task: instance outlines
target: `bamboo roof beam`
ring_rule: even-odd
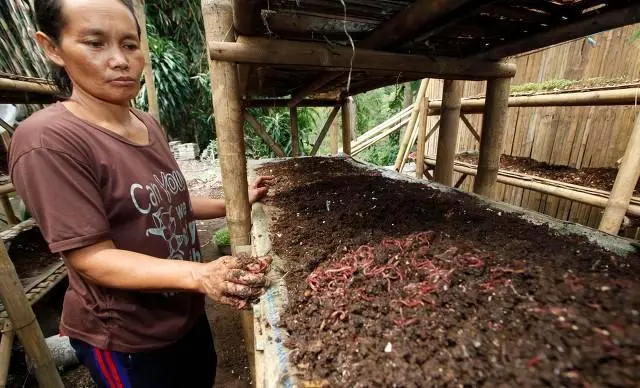
[[[615,9],[602,11],[596,10],[592,12],[593,15],[573,23],[569,22],[565,25],[531,36],[484,51],[474,56],[474,59],[495,60],[521,53],[575,39],[622,26],[640,22],[640,2],[634,1],[630,1],[627,6]]]
[[[347,71],[351,68],[357,71],[380,72],[388,74],[392,73],[407,73],[420,74],[425,77],[452,79],[475,80],[510,77],[515,76],[515,65],[501,62],[473,61],[450,58],[433,58],[424,56],[392,53],[365,49],[357,50],[355,57],[350,47],[332,47],[323,43],[304,42],[248,37],[242,37],[236,42],[213,41],[208,44],[211,60],[251,64],[297,66],[307,68],[317,68],[327,71]]]
[[[560,106],[602,106],[625,105],[634,105],[640,101],[640,88],[626,88],[624,89],[615,89],[598,91],[578,92],[566,92],[554,94],[545,94],[525,96],[509,96],[508,107],[537,107]],[[468,98],[462,100],[462,113],[480,113],[484,110],[485,98]],[[430,115],[434,115],[438,114],[442,104],[442,100],[435,100],[430,103]]]
[[[243,104],[245,108],[258,107],[287,107],[290,101],[289,99],[279,98],[275,98],[271,99],[254,99],[244,100]],[[297,105],[299,107],[333,107],[340,102],[336,100],[326,99],[306,99]]]
[[[408,37],[418,29],[425,25],[434,24],[440,19],[473,0],[417,0],[399,12],[388,21],[378,28],[368,37],[357,44],[357,48],[372,49],[381,49]],[[329,73],[319,77],[293,95],[291,102],[291,106],[295,105],[312,93],[326,85],[339,79],[344,82],[348,76],[347,72],[335,74]]]

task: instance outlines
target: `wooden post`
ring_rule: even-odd
[[[328,117],[312,149],[311,156],[316,156],[317,153],[326,135],[330,128],[334,128],[334,122],[337,115],[340,109],[339,105],[333,108]]]
[[[160,115],[153,73],[146,27],[146,19],[144,7],[144,0],[134,0],[134,12],[140,28],[141,34],[140,39],[141,49],[145,58],[145,66],[143,71],[147,93],[148,105],[149,113],[160,122]]]
[[[0,244],[0,298],[7,312],[13,328],[22,344],[29,359],[33,366],[36,378],[40,387],[47,388],[64,388],[63,384],[51,355],[50,351],[46,344],[43,334],[16,272],[13,264],[9,257],[4,244]]]
[[[437,160],[434,173],[434,177],[435,181],[448,186],[453,186],[453,168],[457,143],[458,131],[462,96],[464,85],[464,81],[448,80],[444,80],[443,98],[442,103],[437,153]]]
[[[246,249],[250,244],[251,211],[248,196],[247,172],[243,128],[243,109],[239,89],[237,66],[233,63],[209,60],[211,78],[217,81],[212,83],[212,92],[215,122],[226,209],[226,218],[230,235],[232,249],[235,254]],[[234,41],[235,37],[231,2],[227,0],[201,0],[206,42]],[[253,331],[253,319],[250,311],[242,314],[242,322],[246,349],[252,376],[255,376],[255,341]]]
[[[248,188],[244,138],[243,133],[243,110],[238,89],[237,68],[232,63],[209,60],[212,79],[216,80],[212,85],[212,90],[216,130],[219,148],[219,155],[226,205],[226,215],[232,246],[239,246],[250,245],[250,208],[248,198]],[[234,40],[232,11],[229,2],[218,0],[203,0],[202,6],[207,42]]]
[[[7,385],[8,374],[10,363],[15,333],[12,328],[11,324],[7,322],[2,332],[2,337],[0,341],[0,388],[5,388]]]
[[[640,112],[636,119],[634,128],[628,143],[613,187],[599,227],[600,230],[611,234],[618,234],[635,188],[635,186],[640,176]]]
[[[408,147],[408,143],[410,142],[413,131],[418,118],[418,114],[420,110],[423,99],[426,93],[429,80],[424,78],[421,82],[412,114],[408,125],[403,138],[400,143],[398,154],[394,167],[395,171],[400,171],[400,169],[403,164],[403,160],[405,156],[405,152]]]
[[[474,186],[473,191],[477,194],[489,197],[492,195],[497,181],[497,177],[504,134],[507,121],[507,112],[510,89],[511,78],[498,78],[487,81],[487,91],[485,111],[483,117],[478,168],[478,172],[474,182]]]
[[[290,110],[291,139],[292,157],[300,157],[300,148],[298,128],[298,112],[296,107],[291,107]]]
[[[351,140],[352,132],[354,128],[355,124],[355,105],[352,97],[348,97],[343,101],[342,108],[342,128],[343,150],[344,154],[351,155]]]
[[[418,179],[422,179],[425,171],[425,165],[424,161],[425,157],[426,139],[427,133],[428,113],[427,115],[428,109],[429,99],[425,96],[422,100],[422,110],[423,114],[421,114],[418,126],[418,135],[416,155],[416,176]]]
[[[330,149],[329,151],[330,155],[336,155],[338,152],[338,129],[337,122],[338,121],[334,120],[331,125],[330,134]]]

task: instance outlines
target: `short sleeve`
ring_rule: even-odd
[[[88,246],[109,239],[109,224],[104,207],[98,181],[94,173],[87,165],[65,153],[45,148],[36,148],[25,153],[15,160],[11,167],[12,180],[17,192],[23,199],[27,208],[37,222],[52,252],[61,252]]]

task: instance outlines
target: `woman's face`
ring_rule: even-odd
[[[62,65],[73,82],[74,86],[94,97],[114,104],[125,105],[138,93],[141,75],[145,61],[140,45],[136,22],[130,11],[118,0],[63,0],[62,13],[65,26],[61,32],[57,52]]]

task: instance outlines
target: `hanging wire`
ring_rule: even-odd
[[[352,76],[354,59],[356,54],[355,45],[353,40],[347,29],[347,8],[346,4],[344,0],[339,0],[343,7],[344,13],[344,17],[343,22],[344,32],[348,39],[350,43],[352,50],[352,54],[348,76],[346,91],[347,93],[349,92]]]

